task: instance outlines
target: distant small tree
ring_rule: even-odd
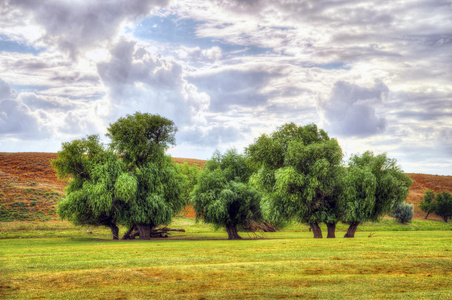
[[[397,219],[399,223],[405,224],[406,223],[411,222],[412,218],[414,214],[414,208],[413,204],[408,204],[404,202],[399,204],[393,209],[393,216]]]
[[[228,238],[232,240],[241,239],[238,233],[237,226],[244,226],[251,222],[259,222],[262,218],[260,203],[261,198],[259,193],[247,184],[248,179],[250,172],[247,168],[245,162],[245,158],[234,150],[230,150],[223,155],[217,151],[214,155],[207,163],[204,170],[200,175],[197,183],[191,195],[191,200],[195,210],[197,219],[203,219],[204,222],[213,224],[217,227],[226,227]]]
[[[423,199],[424,200],[420,201],[419,208],[423,211],[427,213],[425,217],[426,220],[431,212],[432,214],[435,210],[435,205],[434,198],[435,200],[435,195],[434,191],[430,190],[426,190],[425,195],[424,193]]]
[[[449,192],[445,191],[438,193],[435,198],[435,214],[436,214],[441,217],[446,223],[449,218],[452,218],[452,196]]]

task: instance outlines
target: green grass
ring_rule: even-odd
[[[354,239],[343,239],[343,231],[336,232],[337,239],[313,239],[306,225],[292,224],[283,231],[262,234],[262,238],[256,240],[252,234],[240,233],[245,240],[228,242],[227,235],[223,230],[213,231],[211,227],[190,219],[177,218],[171,227],[187,229],[186,234],[174,234],[170,238],[147,241],[112,241],[109,230],[102,228],[75,227],[67,222],[22,222],[0,223],[0,298],[15,299],[241,299],[319,298],[324,299],[452,299],[452,232],[450,226],[429,231],[424,223],[408,225],[419,229],[399,230],[401,225],[386,220],[377,224],[365,224]],[[390,230],[383,230],[385,221]],[[370,239],[369,232],[375,232]]]

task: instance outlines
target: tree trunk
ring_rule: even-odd
[[[354,238],[355,233],[357,228],[359,224],[359,223],[352,222],[354,223],[350,223],[350,225],[348,229],[346,235],[345,233],[344,238]]]
[[[117,224],[112,223],[111,225],[110,223],[110,227],[113,237],[114,240],[118,240],[119,238],[119,228],[115,225]]]
[[[128,231],[123,235],[122,240],[127,240],[132,239],[131,235],[134,230],[136,229],[135,225],[132,225]]]
[[[243,239],[238,235],[237,228],[235,225],[230,225],[232,226],[226,226],[227,231],[228,235],[228,239],[231,240],[238,240]]]
[[[310,223],[310,227],[311,227],[314,234],[314,238],[323,238],[322,232],[320,227],[319,226],[317,222],[313,223]]]
[[[427,219],[430,213],[428,211],[427,214],[425,217],[425,219]]]
[[[327,239],[328,238],[335,238],[335,235],[336,223],[326,223],[328,231]]]
[[[151,225],[147,224],[136,224],[136,226],[139,232],[139,236],[140,240],[150,240],[151,238],[151,232],[153,227]]]
[[[446,216],[444,217],[442,217],[445,223],[446,222],[447,224],[448,217]]]

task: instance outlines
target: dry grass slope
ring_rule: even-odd
[[[63,198],[65,183],[57,178],[55,172],[50,165],[50,161],[56,158],[58,154],[52,153],[0,153],[0,218],[2,211],[6,210],[15,212],[14,219],[30,220],[56,218],[55,214],[56,204],[62,196]],[[444,176],[421,174],[412,174],[408,174],[413,181],[407,200],[408,203],[413,203],[415,207],[415,214],[414,219],[423,219],[425,215],[418,207],[419,203],[422,199],[425,190],[432,189],[437,193],[441,191],[447,191],[452,192],[452,176]],[[191,165],[196,164],[201,167],[207,162],[204,160],[181,158],[173,158],[174,161],[181,164],[186,162]],[[191,209],[187,209],[185,213],[188,216],[193,217],[193,213]],[[442,219],[435,215],[430,215],[429,219],[439,220]]]

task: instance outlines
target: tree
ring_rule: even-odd
[[[431,212],[432,214],[435,210],[435,205],[434,198],[435,200],[435,195],[434,191],[430,190],[426,190],[425,195],[424,193],[423,199],[424,200],[420,201],[419,208],[423,211],[427,213],[425,217],[426,220]]]
[[[360,155],[353,155],[350,160],[343,186],[342,193],[339,198],[341,215],[342,221],[350,225],[346,234],[344,237],[353,237],[359,224],[365,221],[376,221],[381,217],[391,212],[391,209],[404,201],[408,195],[408,190],[412,182],[410,178],[406,176],[397,164],[396,160],[387,158],[386,154],[374,155],[370,150]]]
[[[438,193],[435,198],[435,208],[434,213],[443,218],[444,222],[447,222],[448,218],[452,218],[452,196],[449,192],[445,191]]]
[[[314,231],[314,238],[322,238],[322,233],[318,223],[325,222],[328,228],[328,237],[335,237],[335,226],[339,219],[337,212],[337,198],[339,191],[339,180],[342,170],[341,165],[343,154],[337,140],[329,138],[325,131],[319,130],[315,124],[300,127],[291,122],[280,127],[270,135],[262,135],[252,144],[246,150],[250,160],[250,164],[255,172],[251,179],[252,184],[264,192],[264,205],[267,218],[271,218],[273,222],[293,218],[298,221],[308,223]]]
[[[211,223],[218,227],[225,226],[230,240],[241,239],[238,233],[237,226],[244,226],[251,222],[259,222],[262,217],[260,206],[260,194],[246,183],[248,180],[250,172],[247,168],[245,162],[245,158],[234,150],[229,150],[224,154],[217,152],[214,155],[207,163],[198,180],[191,195],[191,199],[198,219],[202,218],[205,223]]]
[[[114,239],[118,239],[119,230],[116,224],[118,217],[121,199],[120,195],[117,195],[116,189],[123,190],[129,188],[117,179],[125,173],[125,166],[119,161],[114,153],[106,150],[99,141],[99,137],[95,135],[91,135],[84,139],[75,140],[71,142],[63,143],[62,150],[58,152],[58,158],[52,161],[51,163],[57,174],[60,179],[66,179],[72,177],[66,189],[66,198],[59,203],[58,208],[58,213],[63,219],[67,219],[78,225],[92,225],[97,226],[101,225],[110,227]]]
[[[114,238],[117,238],[117,228],[116,223],[126,225],[131,229],[138,228],[140,239],[150,239],[152,230],[159,225],[170,223],[173,215],[179,212],[185,204],[182,194],[183,179],[171,159],[165,153],[166,148],[174,142],[174,135],[177,130],[172,121],[157,115],[143,114],[137,112],[110,125],[107,136],[111,138],[110,148],[106,151],[98,141],[98,137],[92,137],[63,144],[63,148],[53,165],[60,177],[71,175],[72,179],[66,192],[66,200],[60,204],[60,215],[79,223],[98,225],[102,225],[106,222],[115,228]]]
[[[406,223],[411,222],[412,218],[414,214],[414,205],[412,204],[408,204],[404,202],[403,202],[399,204],[393,209],[393,216],[397,219],[399,223],[405,224]]]

